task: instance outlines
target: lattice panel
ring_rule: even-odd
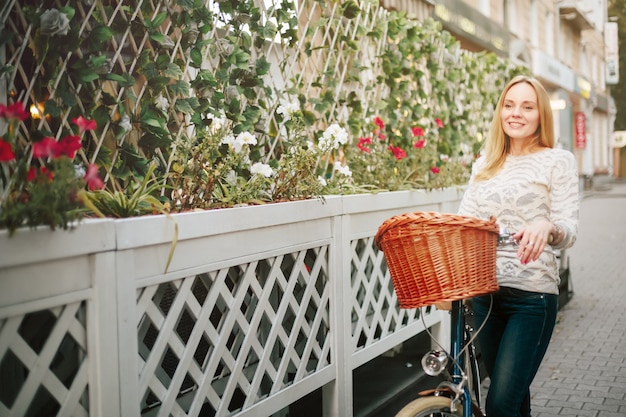
[[[45,416],[88,416],[89,412],[87,347],[84,303],[79,302],[51,309],[39,311],[0,320],[0,415],[32,417]]]
[[[351,278],[353,293],[352,299],[353,303],[352,314],[354,351],[371,345],[382,338],[391,334],[419,318],[419,309],[400,309],[397,300],[383,252],[376,247],[373,237],[351,240]]]
[[[79,154],[85,164],[110,159],[109,171],[122,176],[125,165],[136,169],[141,158],[158,160],[162,170],[169,169],[178,146],[195,135],[187,102],[212,94],[228,94],[228,91],[212,91],[202,82],[193,83],[200,70],[192,63],[192,50],[208,39],[207,47],[202,47],[202,69],[214,74],[220,62],[231,52],[220,22],[229,22],[231,15],[220,13],[215,0],[201,0],[208,13],[213,13],[214,23],[209,31],[201,34],[192,26],[176,27],[169,18],[156,28],[152,23],[164,9],[172,17],[192,3],[162,0],[128,2],[124,0],[5,0],[0,7],[0,29],[4,29],[0,55],[0,102],[22,102],[28,107],[35,105],[56,117],[23,123],[20,129],[25,138],[35,129],[47,131],[58,140],[73,130],[71,119],[81,114],[106,122],[88,135]],[[251,41],[262,46],[252,51],[251,61],[264,57],[272,65],[265,81],[269,89],[256,89],[254,94],[239,97],[244,104],[253,101],[265,114],[255,128],[268,159],[277,157],[283,149],[281,134],[267,135],[276,124],[274,112],[278,105],[286,101],[305,100],[304,107],[316,113],[317,123],[306,132],[311,138],[334,121],[346,122],[350,102],[360,102],[366,114],[369,103],[377,103],[386,92],[384,84],[376,82],[376,73],[380,71],[377,56],[384,44],[384,35],[378,41],[360,31],[374,30],[387,12],[370,1],[362,5],[368,12],[353,20],[342,18],[341,2],[329,1],[325,4],[311,0],[294,1],[293,11],[285,12],[282,0],[253,0],[266,21],[276,20],[277,13],[292,14],[292,31],[297,32],[297,42],[292,46],[278,36],[274,42]],[[75,11],[65,43],[51,37],[45,55],[41,44],[47,40],[37,35],[37,25],[32,22],[35,10],[58,9],[70,5]],[[317,98],[330,94],[336,97],[331,109],[317,109]],[[201,117],[220,112],[220,108],[207,108]],[[153,86],[164,79],[171,80],[160,87]],[[54,62],[59,70],[53,70],[47,62]]]
[[[138,294],[139,323],[138,328],[140,368],[139,383],[142,410],[159,408],[158,416],[228,415],[252,405],[259,400],[301,380],[306,376],[330,364],[328,263],[327,246],[301,251],[193,276],[141,289]]]

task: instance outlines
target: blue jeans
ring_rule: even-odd
[[[530,417],[530,385],[535,376],[547,349],[555,324],[558,307],[558,295],[537,293],[502,287],[499,291],[493,294],[473,298],[473,306],[477,330],[487,317],[492,299],[493,305],[485,325],[476,338],[477,346],[491,380],[486,400],[486,413],[488,417]]]

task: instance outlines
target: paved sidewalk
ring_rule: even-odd
[[[575,246],[568,250],[570,261],[574,295],[567,305],[560,311],[556,328],[547,355],[531,388],[533,417],[572,416],[591,416],[595,417],[626,416],[626,278],[626,181],[602,177],[594,179],[592,190],[584,192],[581,206],[579,235]]]

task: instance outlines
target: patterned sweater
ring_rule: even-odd
[[[495,215],[499,227],[506,227],[512,234],[537,219],[543,218],[561,226],[565,238],[553,249],[564,249],[574,245],[578,231],[579,193],[579,180],[576,160],[571,152],[560,149],[547,149],[532,154],[520,156],[509,155],[499,173],[494,177],[485,181],[475,182],[474,177],[484,162],[482,157],[475,162],[468,188],[464,194],[458,213],[486,220]],[[559,274],[556,256],[552,253],[544,251],[538,260],[523,265],[517,257],[517,247],[509,245],[497,248],[497,279],[500,286],[509,287],[535,292],[558,294]]]

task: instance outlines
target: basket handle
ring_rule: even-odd
[[[483,230],[488,232],[499,233],[499,228],[496,222],[495,216],[492,216],[489,221],[468,216],[433,212],[421,212],[417,211],[398,215],[392,217],[381,224],[375,236],[375,243],[380,251],[382,249],[381,245],[384,234],[392,228],[401,227],[411,223],[427,223],[436,225],[440,224],[455,225],[475,228],[479,230]]]

